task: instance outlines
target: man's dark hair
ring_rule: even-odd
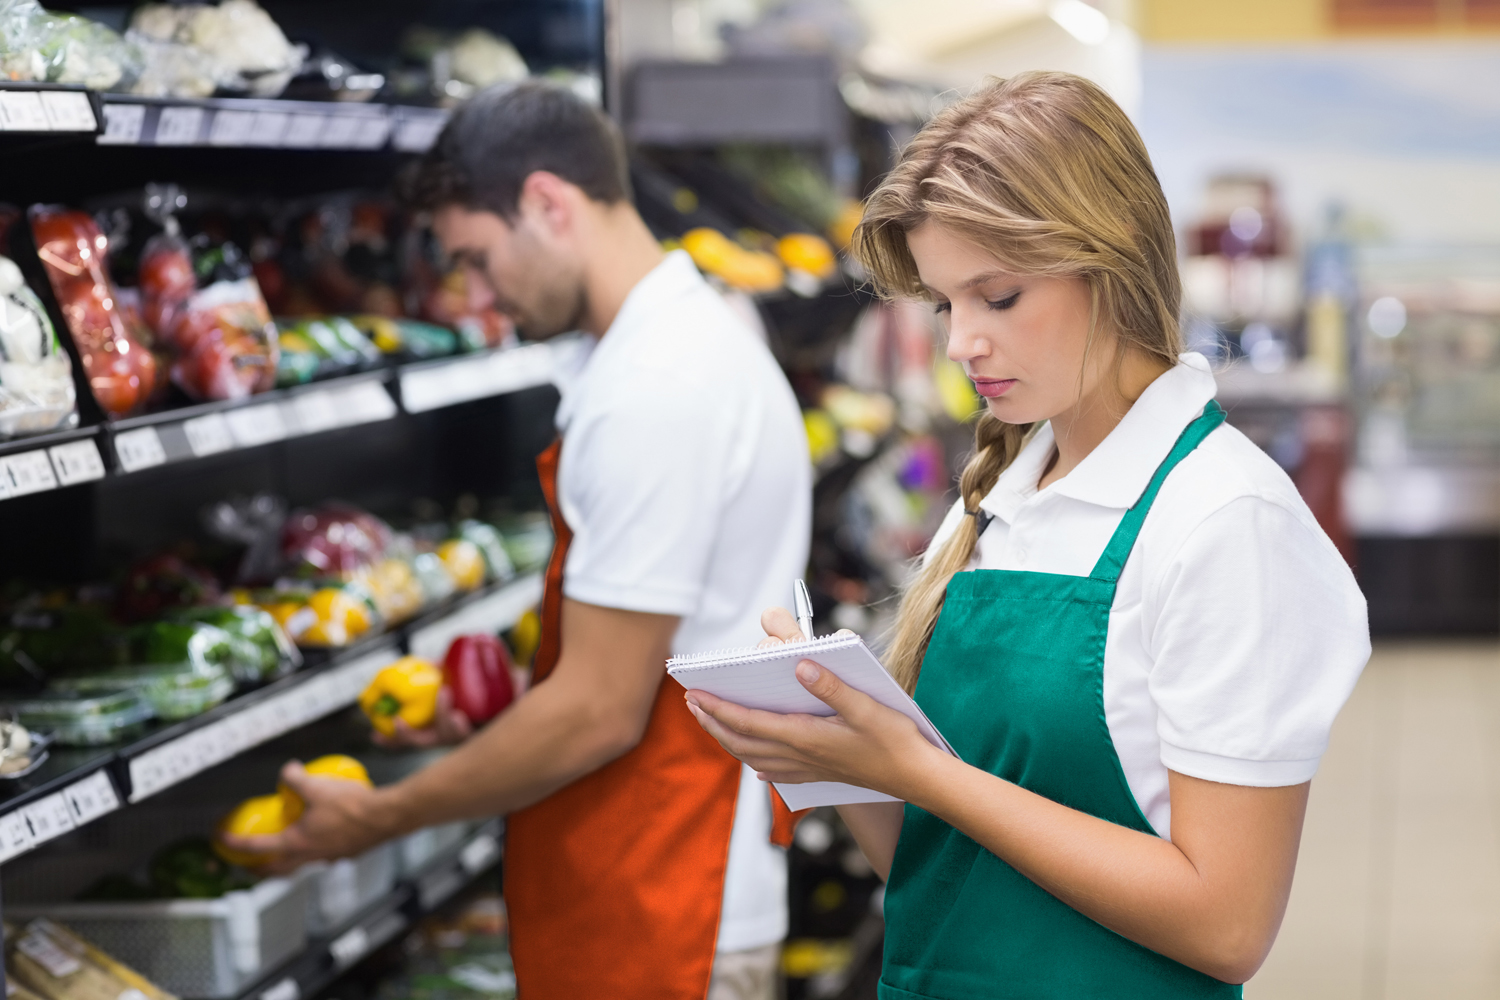
[[[432,148],[401,184],[403,196],[414,208],[432,210],[448,205],[494,213],[509,221],[515,217],[523,181],[534,171],[548,171],[577,186],[594,201],[611,204],[632,199],[624,144],[615,125],[601,110],[561,87],[537,80],[513,85],[502,85],[482,91],[457,109]]]

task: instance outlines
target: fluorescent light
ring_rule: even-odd
[[[1100,10],[1081,0],[1056,0],[1049,8],[1049,17],[1085,45],[1099,45],[1105,41],[1110,31],[1110,19]]]

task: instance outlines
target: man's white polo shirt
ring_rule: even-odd
[[[1170,838],[1168,770],[1221,783],[1268,787],[1301,784],[1314,776],[1330,730],[1371,652],[1365,602],[1348,567],[1319,526],[1287,475],[1242,433],[1225,423],[1210,434],[1166,477],[1121,574],[1111,612],[1104,662],[1103,695],[1107,725],[1131,791],[1158,834]],[[1056,444],[1049,424],[1040,429],[980,504],[995,517],[981,537],[969,567],[1088,576],[1126,511],[1139,497],[1181,433],[1215,395],[1217,385],[1204,357],[1191,353],[1152,383],[1103,442],[1066,476],[1037,491]],[[935,551],[964,517],[961,502],[951,509],[928,550]]]
[[[685,251],[674,251],[632,290],[612,325],[565,388],[555,423],[565,437],[558,474],[559,504],[574,536],[565,565],[564,592],[569,598],[598,606],[681,616],[672,647],[673,654],[755,644],[763,635],[758,618],[765,607],[789,604],[792,580],[806,571],[811,521],[811,469],[800,410],[785,377],[765,345],[702,278]],[[718,942],[720,951],[745,950],[780,941],[787,931],[785,855],[768,841],[771,819],[769,789],[742,768]]]

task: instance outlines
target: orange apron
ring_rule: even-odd
[[[592,996],[617,1000],[701,1000],[708,994],[741,766],[701,729],[683,703],[681,687],[663,679],[642,741],[626,754],[507,819],[505,895],[511,918],[511,945],[520,995],[527,1000],[578,1000]],[[541,640],[533,665],[533,684],[543,682],[560,658],[563,571],[572,534],[561,513],[556,492],[560,439],[538,457],[537,464],[557,540],[545,576]],[[773,794],[773,841],[787,846],[795,819]]]

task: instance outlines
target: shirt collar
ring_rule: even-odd
[[[1113,430],[1074,470],[1048,487],[1049,491],[1100,506],[1126,510],[1135,504],[1182,433],[1216,394],[1215,380],[1207,360],[1199,353],[1185,353],[1179,357],[1179,363],[1152,382]],[[1037,493],[1037,484],[1054,448],[1055,440],[1050,423],[1039,429],[1011,466],[1006,469],[980,507],[1011,523],[1020,505]]]
[[[673,250],[631,289],[604,336],[587,338],[594,346],[563,390],[554,423],[559,432],[565,432],[575,413],[579,400],[585,397],[587,381],[616,365],[631,352],[628,343],[636,332],[649,326],[650,318],[675,298],[693,290],[694,286],[704,282],[689,254],[683,250]]]

